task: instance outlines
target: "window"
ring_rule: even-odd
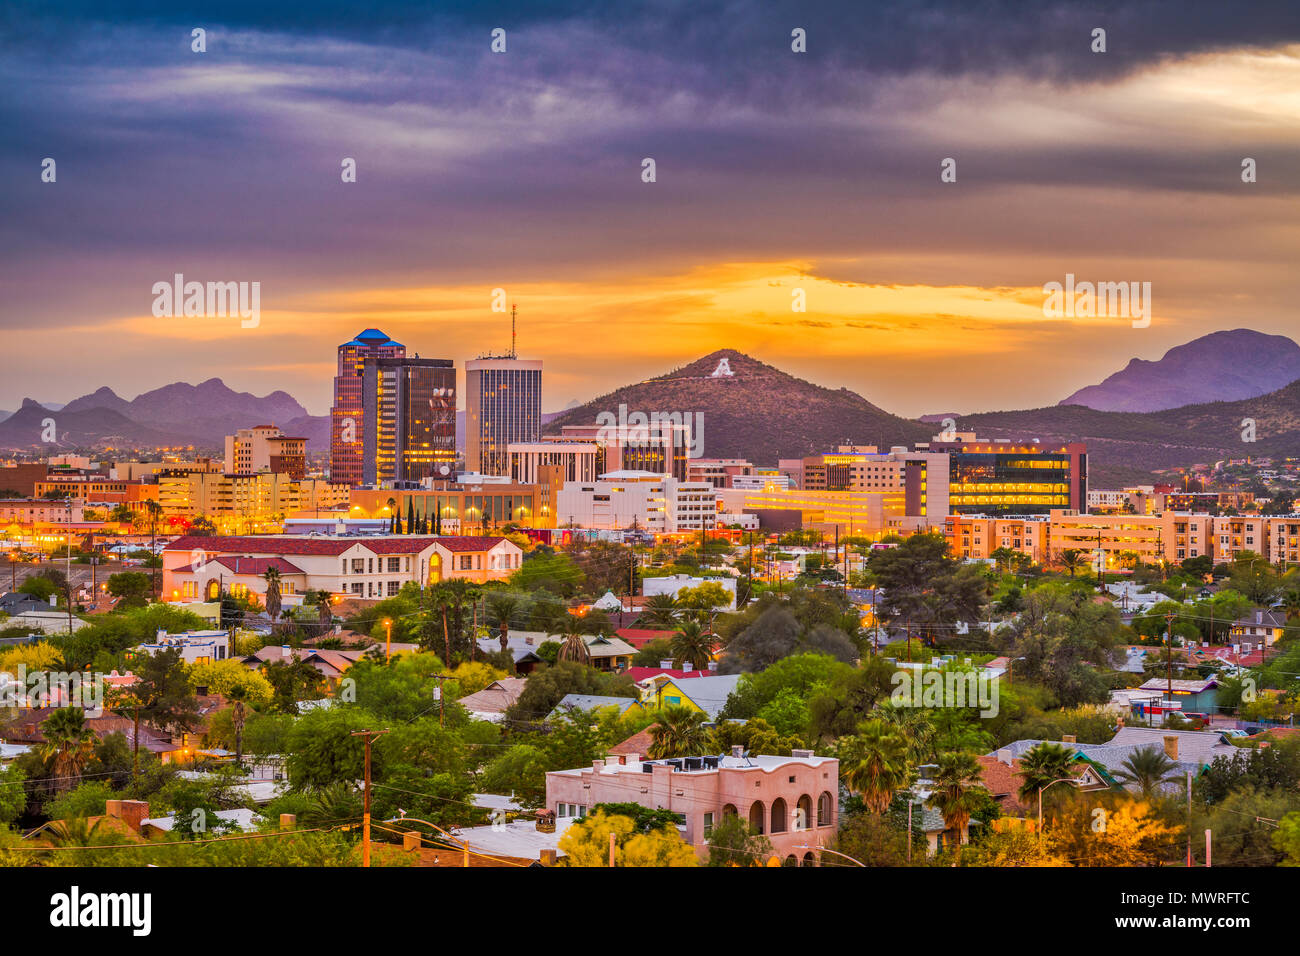
[[[389,581],[387,584],[387,590],[386,592],[389,597],[395,596],[399,593],[401,585],[399,581]]]
[[[711,834],[714,826],[714,813],[710,812],[703,813],[703,833],[706,838]]]
[[[460,555],[460,570],[473,570],[473,555]]]

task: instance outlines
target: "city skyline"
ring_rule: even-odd
[[[1158,6],[1106,11],[1107,52],[1090,51],[1097,15],[1049,6],[991,24],[953,3],[904,5],[867,24],[841,10],[774,6],[736,23],[669,22],[647,12],[459,6],[435,17],[380,3],[360,22],[333,3],[306,14],[273,4],[235,8],[218,22],[185,5],[105,18],[83,3],[54,14],[18,3],[11,21],[34,29],[5,42],[4,80],[17,93],[0,106],[9,135],[0,150],[8,190],[0,324],[15,349],[31,356],[0,386],[0,408],[27,398],[60,403],[105,384],[127,397],[167,383],[220,377],[239,391],[289,391],[315,415],[326,412],[333,344],[375,326],[423,354],[464,360],[509,343],[509,314],[490,311],[496,288],[519,308],[519,354],[546,361],[548,412],[729,347],[904,415],[1042,406],[1209,331],[1242,327],[1287,335],[1295,326],[1291,276],[1299,218],[1296,200],[1300,13],[1276,8],[1234,18],[1208,3],[1184,5],[1173,30]],[[225,318],[155,318],[150,288],[179,272],[200,281],[260,282],[262,311],[256,328]],[[1045,318],[1042,287],[1065,278],[1152,283],[1154,320],[1143,329],[1116,318]],[[39,344],[53,330],[96,344],[51,354]],[[935,354],[963,355],[943,376],[924,375]],[[791,51],[793,27],[807,31],[807,53]],[[206,28],[206,52],[191,51],[191,29]],[[56,182],[40,181],[44,157],[58,161]],[[506,53],[491,52],[491,30],[506,30]],[[1241,181],[1244,157],[1258,162],[1257,182]],[[357,182],[341,181],[340,162],[355,159]],[[943,159],[956,159],[956,182],[940,180]],[[656,182],[641,181],[644,158],[656,159]],[[793,290],[803,290],[807,312],[791,311]]]

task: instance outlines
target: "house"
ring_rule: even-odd
[[[589,657],[590,666],[598,670],[620,672],[629,668],[636,653],[636,648],[616,637],[608,637],[601,635],[593,635],[584,637]]]
[[[48,611],[52,608],[49,602],[40,600],[29,594],[18,592],[9,592],[0,597],[0,611],[12,617],[30,611]]]
[[[1286,621],[1285,614],[1269,609],[1255,608],[1242,617],[1234,621],[1229,630],[1229,641],[1233,643],[1250,643],[1256,646],[1260,645],[1271,646],[1285,635]]]
[[[645,597],[664,594],[669,594],[676,597],[684,590],[697,588],[706,583],[719,585],[729,596],[729,604],[719,606],[716,610],[736,610],[736,579],[731,577],[695,577],[684,574],[667,576],[642,578],[642,590]]]
[[[162,592],[190,602],[212,598],[223,588],[237,595],[251,595],[264,604],[267,584],[263,575],[272,567],[280,572],[282,605],[298,606],[309,589],[359,599],[376,600],[397,595],[404,584],[413,583],[422,587],[450,579],[463,579],[481,583],[505,579],[522,565],[522,548],[503,537],[394,535],[361,536],[341,535],[182,536],[162,549]]]
[[[507,643],[507,651],[511,656],[517,673],[527,675],[545,662],[537,653],[538,648],[545,642],[554,638],[541,632],[510,631]],[[478,638],[477,643],[480,651],[486,654],[499,653],[501,649],[498,635]]]
[[[1157,714],[1171,710],[1175,712],[1212,714],[1217,712],[1217,690],[1219,683],[1215,678],[1172,679],[1153,677],[1139,686],[1138,691],[1150,694],[1160,694],[1160,704],[1153,706],[1135,700],[1134,707],[1137,712]],[[1170,708],[1169,701],[1178,706]]]
[[[731,693],[735,691],[742,675],[711,675],[690,679],[670,678],[660,683],[653,702],[653,707],[684,706],[704,713],[709,721],[715,721]]]
[[[661,760],[642,760],[640,754],[627,754],[624,762],[597,760],[589,767],[549,772],[546,776],[546,808],[555,814],[557,832],[585,816],[598,804],[634,802],[651,809],[666,809],[677,815],[679,834],[704,858],[708,853],[708,838],[714,826],[728,816],[740,816],[750,822],[751,829],[768,837],[776,855],[793,864],[817,865],[819,848],[834,837],[838,820],[839,764],[835,758],[815,756],[812,750],[795,750],[791,756],[762,755],[746,757],[738,746],[725,756],[700,756]]]
[[[590,711],[603,711],[607,708],[613,708],[621,716],[644,713],[644,709],[638,699],[632,698],[595,695],[567,694],[547,716],[546,720],[553,720],[562,717],[575,710]]]
[[[1075,760],[1086,765],[1080,776],[1080,786],[1084,789],[1121,786],[1120,776],[1125,761],[1139,751],[1151,748],[1161,748],[1174,765],[1170,778],[1161,789],[1171,793],[1184,790],[1186,774],[1199,775],[1219,755],[1237,759],[1245,751],[1226,742],[1222,733],[1197,731],[1178,731],[1155,728],[1121,727],[1110,741],[1103,744],[1080,744],[1069,738],[1061,742],[1075,751]],[[1017,740],[992,755],[1002,759],[1004,750],[1007,757],[1018,759],[1039,744],[1053,741]]]
[[[5,727],[5,741],[9,743],[42,746],[47,742],[40,725],[51,716],[52,710],[48,708],[17,708],[14,717]],[[185,760],[185,743],[173,741],[172,735],[163,730],[152,727],[142,722],[139,729],[139,749],[155,753],[165,762]],[[125,736],[128,746],[134,748],[135,734],[135,724],[132,718],[107,711],[98,717],[87,716],[84,723],[99,741],[120,732]]]
[[[494,681],[482,690],[459,699],[458,703],[467,710],[472,719],[499,722],[505,720],[505,711],[517,701],[525,686],[526,678],[512,677]]]
[[[293,648],[287,645],[269,645],[242,659],[250,669],[256,670],[273,663],[303,660],[315,668],[332,686],[336,686],[346,671],[357,661],[366,655],[367,651],[355,650],[339,650],[316,648]]]
[[[227,659],[230,655],[230,633],[224,630],[206,630],[169,634],[160,630],[155,641],[137,645],[134,652],[153,656],[165,650],[178,650],[182,660],[188,665],[213,662]]]
[[[660,630],[640,628],[620,628],[615,631],[616,636],[631,645],[639,651],[649,642],[657,640],[671,641],[677,632],[669,630]]]
[[[254,811],[243,808],[213,811],[212,815],[221,823],[241,832],[249,832],[257,829],[257,816]],[[147,839],[156,838],[171,832],[175,826],[177,816],[173,814],[168,816],[142,819],[139,832]],[[211,825],[205,829],[213,829],[216,825]]]
[[[975,758],[979,765],[981,782],[990,795],[998,802],[1004,816],[1011,817],[1024,817],[1031,809],[1020,801],[1019,792],[1024,783],[1020,760],[1011,757],[1008,751],[1000,751],[992,755],[980,755]]]

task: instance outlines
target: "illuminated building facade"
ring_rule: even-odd
[[[405,347],[377,329],[367,329],[352,340],[338,347],[336,375],[334,379],[334,403],[331,409],[331,456],[330,475],[332,481],[352,485],[363,482],[363,441],[364,429],[362,376],[365,358],[401,358],[405,356]]]
[[[255,474],[261,472],[285,474],[298,480],[305,476],[305,454],[306,438],[286,436],[276,425],[260,425],[250,429],[239,429],[236,433],[225,437],[225,472],[229,474]]]
[[[438,359],[366,357],[362,363],[362,482],[368,484],[387,481],[415,481],[452,475],[456,458],[456,371],[452,360]]]
[[[928,444],[927,451],[947,453],[949,460],[948,489],[948,513],[960,514],[1011,515],[1048,514],[1054,509],[1087,510],[1087,452],[1084,443],[1053,444],[1030,442],[964,440],[964,436],[955,441],[936,440]]]
[[[505,476],[510,474],[509,444],[536,442],[540,435],[542,367],[541,360],[522,360],[511,357],[482,357],[466,362],[466,444],[465,465],[467,470],[485,475]]]
[[[449,482],[427,489],[383,489],[353,488],[349,495],[349,515],[354,518],[373,517],[389,517],[395,509],[404,523],[412,512],[418,521],[428,519],[432,530],[436,517],[440,517],[442,534],[462,534],[485,531],[513,524],[523,527],[554,527],[554,516],[549,513],[549,507],[540,503],[539,485],[508,483],[476,484]]]

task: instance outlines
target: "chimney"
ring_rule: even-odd
[[[738,759],[743,758],[744,752],[744,747],[741,745],[733,745],[731,748],[731,756]]]
[[[557,850],[548,848],[540,850],[540,857],[539,861],[542,866],[556,866],[557,862]]]
[[[1170,760],[1177,761],[1179,758],[1179,738],[1175,735],[1166,735],[1163,737],[1165,753]]]
[[[279,826],[281,830],[293,830],[296,826],[296,814],[288,813],[283,813],[279,815]]]
[[[814,751],[807,749],[793,749],[791,755],[793,759],[809,759],[814,757]]]
[[[1072,744],[1077,742],[1076,735],[1070,734],[1063,734],[1061,739],[1063,743],[1068,743]]]
[[[420,831],[406,831],[403,835],[403,850],[407,852],[417,852],[421,847],[422,841]]]
[[[625,755],[625,764],[637,764],[640,760],[640,754],[636,753],[629,753]]]
[[[710,661],[708,664],[708,670],[711,672],[716,672],[718,668],[718,661]]]
[[[1003,748],[998,750],[996,753],[996,758],[999,762],[1011,767],[1013,760],[1012,753],[1010,749]]]
[[[127,800],[106,800],[106,815],[120,820],[130,827],[133,831],[140,833],[143,821],[149,816],[149,805],[147,801]]]
[[[668,670],[672,670],[673,668],[674,661],[670,660],[660,660],[659,665],[661,669]]]
[[[605,760],[593,760],[592,767],[593,774],[600,774],[605,768]]]
[[[282,655],[283,659],[288,660],[292,658],[292,650],[289,644],[285,644],[281,646]]]

